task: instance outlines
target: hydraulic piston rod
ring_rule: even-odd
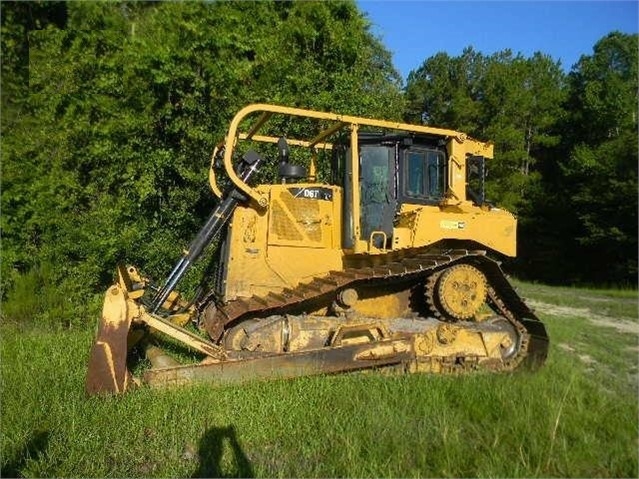
[[[238,204],[247,200],[246,195],[235,186],[214,209],[203,227],[192,241],[188,249],[173,269],[162,287],[155,295],[152,301],[151,312],[156,313],[194,262],[198,259],[203,251],[220,232],[229,219]],[[262,160],[256,152],[248,151],[243,157],[240,167],[240,177],[242,181],[246,182],[258,168]]]

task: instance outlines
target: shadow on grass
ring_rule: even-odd
[[[250,478],[255,476],[250,462],[239,444],[234,426],[216,427],[208,429],[200,440],[198,453],[199,455],[199,468],[193,473],[191,477],[235,477]],[[232,464],[226,469],[222,462],[225,443],[230,446],[232,454]]]
[[[0,471],[0,477],[5,478],[21,478],[21,471],[24,467],[28,459],[36,459],[46,448],[48,444],[50,433],[47,431],[35,431],[30,439],[25,444],[6,464],[2,464]]]

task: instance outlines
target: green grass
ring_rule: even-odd
[[[85,399],[82,384],[93,332],[76,331],[36,332],[2,326],[1,429],[2,476],[109,477],[267,476],[276,477],[638,477],[637,334],[592,321],[592,315],[602,318],[601,304],[620,317],[637,321],[637,292],[614,293],[516,283],[522,295],[539,304],[563,306],[558,315],[538,310],[551,336],[551,353],[545,366],[537,372],[449,377],[426,375],[389,376],[369,373],[259,383],[216,389],[200,385],[168,390],[141,389],[121,397]],[[610,323],[617,320],[608,312]]]

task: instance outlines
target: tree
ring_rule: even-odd
[[[540,181],[538,163],[548,154],[548,150],[557,145],[560,139],[556,127],[563,115],[562,103],[565,96],[565,77],[558,62],[553,61],[549,56],[538,53],[527,59],[519,55],[515,56],[508,50],[490,56],[486,63],[486,70],[482,80],[483,99],[482,103],[483,135],[495,143],[496,158],[491,164],[492,181],[487,184],[487,193],[505,207],[517,212],[521,211],[530,200],[531,190],[535,188],[534,183]]]
[[[495,142],[495,159],[489,164],[490,174],[486,190],[491,199],[513,211],[517,211],[524,206],[531,182],[538,181],[534,166],[548,148],[557,144],[559,140],[554,128],[562,116],[561,105],[565,94],[564,77],[559,64],[546,55],[537,52],[530,58],[514,56],[509,49],[487,57],[469,47],[458,57],[452,58],[442,52],[424,61],[421,67],[409,74],[406,90],[407,102],[407,119],[460,130],[481,139]]]
[[[242,105],[262,101],[397,119],[403,110],[399,76],[390,62],[390,55],[369,30],[369,24],[353,2],[277,2],[147,3],[79,2],[65,3],[65,24],[50,21],[46,10],[40,29],[28,30],[28,89],[24,84],[24,64],[13,62],[16,67],[3,67],[2,83],[22,85],[24,104],[21,115],[3,111],[3,172],[2,181],[3,279],[5,288],[33,270],[47,276],[42,283],[65,291],[59,294],[79,306],[111,281],[116,262],[124,261],[142,265],[146,272],[157,277],[164,276],[212,208],[213,200],[206,181],[211,149],[223,136],[229,121]],[[5,41],[5,30],[15,32],[11,38],[24,38],[20,11],[25,5],[3,3],[3,53],[24,60],[24,43]]]
[[[451,57],[445,53],[439,53],[425,60],[421,67],[409,73],[406,88],[407,109],[405,116],[408,121],[455,128],[473,135],[479,135],[482,123],[481,110],[482,93],[481,82],[486,66],[486,58],[468,46],[459,57]]]
[[[568,153],[560,165],[563,173],[564,198],[568,199],[571,212],[577,220],[574,232],[574,244],[581,267],[577,272],[584,281],[637,284],[637,169],[639,164],[637,131],[638,58],[637,48],[638,36],[613,32],[600,40],[594,47],[592,55],[583,56],[570,74],[570,96],[567,104],[569,113],[565,126],[566,138],[562,148]]]

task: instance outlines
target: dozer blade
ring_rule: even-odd
[[[97,337],[91,351],[85,387],[87,395],[124,392],[132,381],[131,375],[127,369],[127,339],[131,322],[127,309],[126,293],[120,285],[113,285],[106,293],[101,320],[98,327]]]

